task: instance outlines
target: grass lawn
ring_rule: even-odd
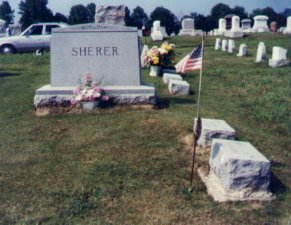
[[[49,54],[39,57],[29,54],[6,56],[0,56],[0,224],[169,224],[291,224],[291,145],[290,141],[291,129],[291,86],[290,67],[271,69],[266,63],[254,64],[258,42],[265,41],[269,58],[273,45],[288,48],[289,60],[291,56],[291,37],[278,34],[260,34],[247,37],[236,41],[237,48],[241,42],[249,46],[249,56],[241,58],[234,55],[214,50],[215,37],[206,37],[205,68],[203,80],[201,114],[205,118],[225,119],[237,132],[239,140],[249,141],[271,161],[274,178],[271,188],[278,198],[271,202],[244,202],[216,203],[207,195],[205,186],[195,173],[193,191],[189,194],[189,169],[192,155],[179,140],[191,132],[196,111],[197,94],[184,97],[170,96],[160,77],[156,78],[148,76],[148,68],[142,71],[144,81],[154,83],[161,99],[169,102],[169,107],[157,110],[149,109],[132,109],[128,107],[116,107],[101,109],[88,113],[52,113],[44,117],[36,117],[32,103],[35,90],[49,82]],[[169,41],[176,44],[178,60],[200,43],[200,38],[180,37],[170,37]],[[194,71],[184,77],[191,85],[193,91],[197,93],[199,71]],[[154,44],[147,39],[142,43]]]

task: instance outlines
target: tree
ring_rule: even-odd
[[[0,6],[0,19],[4,20],[6,21],[6,25],[14,23],[13,22],[14,14],[14,10],[11,9],[9,2],[5,1],[4,0]]]
[[[130,17],[131,17],[131,20],[132,26],[138,27],[138,29],[140,29],[146,24],[149,19],[147,14],[145,13],[144,9],[138,6],[135,8],[134,8],[132,13]]]
[[[46,0],[25,0],[20,2],[19,7],[19,14],[21,15],[20,22],[22,25],[23,30],[33,23],[42,22],[48,22],[53,21],[53,14],[51,10],[47,8],[47,5],[48,1]]]
[[[88,12],[87,8],[83,5],[81,4],[76,5],[72,6],[70,10],[69,21],[70,24],[76,24],[87,23],[88,21]]]
[[[58,12],[54,15],[54,20],[55,22],[59,22],[68,23],[68,18],[64,15]]]
[[[125,14],[124,21],[126,26],[132,26],[132,22],[130,14],[130,11],[128,7],[125,7]]]
[[[174,32],[177,33],[178,33],[181,26],[180,27],[180,22],[174,14],[169,10],[163,7],[158,7],[151,13],[150,18],[152,23],[157,20],[158,20],[161,22],[161,26],[164,26],[166,29],[167,34],[169,35]]]
[[[95,22],[95,21],[96,5],[94,3],[90,3],[86,6],[88,17],[88,22]]]
[[[236,15],[240,17],[241,20],[247,18],[248,18],[248,14],[245,12],[245,8],[240,6],[235,6],[235,7],[231,9],[231,13]]]
[[[216,22],[217,20],[217,24],[220,18],[224,18],[227,14],[233,13],[232,12],[231,8],[227,5],[222,3],[219,3],[215,5],[211,10],[211,15]]]

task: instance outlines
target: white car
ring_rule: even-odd
[[[50,48],[50,41],[52,29],[57,28],[65,27],[69,25],[62,23],[36,23],[38,24],[33,24],[31,25],[19,35],[17,36],[13,36],[0,38],[0,52],[3,54],[9,54],[27,52],[32,52],[38,50],[49,50]]]

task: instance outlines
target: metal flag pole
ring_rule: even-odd
[[[200,115],[200,105],[201,91],[202,83],[203,65],[204,47],[204,33],[202,36],[202,42],[201,46],[202,50],[201,57],[201,63],[200,74],[199,83],[198,100],[196,121],[194,122],[193,137],[193,152],[192,157],[191,176],[190,183],[191,187],[192,187],[194,171],[195,158],[196,152],[197,142],[200,137],[201,133],[202,125]]]

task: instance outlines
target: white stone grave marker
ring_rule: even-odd
[[[215,46],[215,50],[219,50],[221,47],[221,39],[220,38],[216,38]]]
[[[288,60],[286,54],[287,56],[287,49],[286,49],[279,47],[273,47],[272,56],[271,60],[270,58],[269,61],[269,66],[274,67],[280,67],[288,65],[290,61]]]
[[[266,49],[264,42],[260,42],[258,46],[256,58],[256,61],[254,62],[258,63],[263,62],[267,60],[267,56]]]
[[[248,55],[247,54],[247,45],[245,44],[241,44],[239,48],[239,53],[236,55],[240,57]]]

